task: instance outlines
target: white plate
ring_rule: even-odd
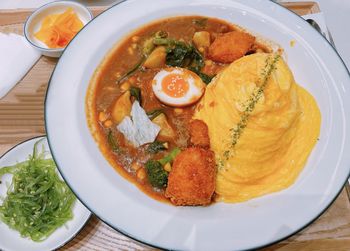
[[[52,76],[47,95],[45,116],[49,142],[55,159],[66,181],[85,205],[104,221],[117,230],[135,239],[154,246],[170,249],[193,250],[237,250],[261,247],[281,240],[299,231],[325,211],[339,193],[349,175],[350,161],[349,117],[350,113],[350,82],[349,73],[336,52],[323,37],[301,18],[271,1],[261,0],[216,0],[154,0],[150,1],[130,0],[116,5],[93,20],[77,35],[64,52]],[[90,79],[94,71],[108,51],[115,43],[132,30],[146,23],[168,16],[192,14],[217,17],[240,25],[283,46],[287,55],[287,60],[295,76],[296,81],[310,91],[317,101],[322,113],[322,122],[320,139],[313,151],[305,168],[294,185],[288,189],[243,203],[233,204],[217,203],[208,207],[176,207],[158,202],[149,197],[123,178],[112,168],[101,154],[88,129],[85,114],[85,97]],[[295,40],[295,47],[290,46],[291,40]]]
[[[42,242],[34,242],[27,238],[22,238],[18,232],[9,228],[5,223],[0,222],[0,250],[9,251],[38,251],[55,250],[62,246],[75,237],[85,225],[92,214],[77,200],[73,209],[74,216],[73,220],[69,221],[63,226],[56,230],[52,235]],[[3,155],[0,160],[0,167],[11,165],[28,159],[29,154],[32,154],[34,145],[40,139],[45,138],[42,142],[38,144],[39,150],[44,145],[46,151],[49,151],[49,147],[45,137],[37,137],[18,144]],[[6,184],[10,184],[11,182],[12,175],[4,175],[2,179],[2,184],[0,184],[0,196],[6,196],[7,187]]]

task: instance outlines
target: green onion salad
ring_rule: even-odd
[[[0,220],[7,224],[11,228],[16,230],[20,233],[22,237],[28,237],[32,240],[38,242],[45,240],[57,229],[73,218],[73,213],[72,211],[76,198],[66,184],[60,178],[57,172],[55,162],[51,159],[45,158],[45,150],[43,146],[41,153],[37,151],[37,146],[40,140],[35,143],[32,155],[30,155],[28,160],[13,165],[0,168],[0,178],[5,174],[13,174],[12,181],[8,188],[6,198],[1,198],[0,205]]]

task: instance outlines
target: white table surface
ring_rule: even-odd
[[[350,0],[312,0],[319,3],[322,11],[324,12],[327,25],[333,37],[338,51],[342,57],[346,64],[350,70],[350,4]],[[0,0],[0,9],[19,8],[35,8],[52,1],[53,0]],[[76,0],[79,2],[83,3],[87,5],[110,5],[114,3],[121,1],[119,0]],[[297,2],[306,0],[280,0],[280,2],[294,1]],[[147,1],[153,1],[151,0],[144,0]]]

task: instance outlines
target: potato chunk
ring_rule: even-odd
[[[200,47],[207,48],[210,46],[210,33],[206,31],[202,31],[198,32],[195,32],[195,33],[192,40],[198,50]]]
[[[230,63],[244,56],[252,47],[255,41],[255,37],[247,33],[240,31],[233,31],[224,34],[216,38],[209,48],[209,58],[217,62],[224,63]]]
[[[175,133],[173,129],[167,120],[166,115],[162,113],[155,118],[151,121],[158,125],[161,129],[158,135],[164,139],[172,139],[175,137]]]
[[[214,154],[212,151],[194,147],[190,147],[178,154],[173,162],[172,169],[169,175],[165,196],[174,204],[179,206],[184,205],[192,206],[199,205],[207,205],[211,203],[212,198],[215,188],[215,165]]]
[[[160,68],[165,65],[166,57],[166,51],[165,47],[161,46],[160,46],[156,48],[155,48],[145,61],[143,66],[146,68],[152,69],[156,68]]]
[[[117,124],[119,124],[124,118],[124,117],[129,115],[131,110],[132,104],[130,98],[130,91],[128,91],[126,92],[120,96],[114,104],[112,108],[111,114],[114,122]]]

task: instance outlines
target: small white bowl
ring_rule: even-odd
[[[85,26],[87,23],[93,19],[92,13],[83,5],[75,2],[65,1],[56,1],[42,6],[32,13],[29,17],[25,23],[24,28],[24,34],[27,40],[32,46],[40,51],[43,55],[51,57],[60,57],[66,47],[58,48],[50,48],[45,44],[36,38],[35,38],[34,34],[40,29],[43,19],[47,16],[51,14],[59,13],[63,13],[67,8],[71,7],[77,14],[79,18]]]

